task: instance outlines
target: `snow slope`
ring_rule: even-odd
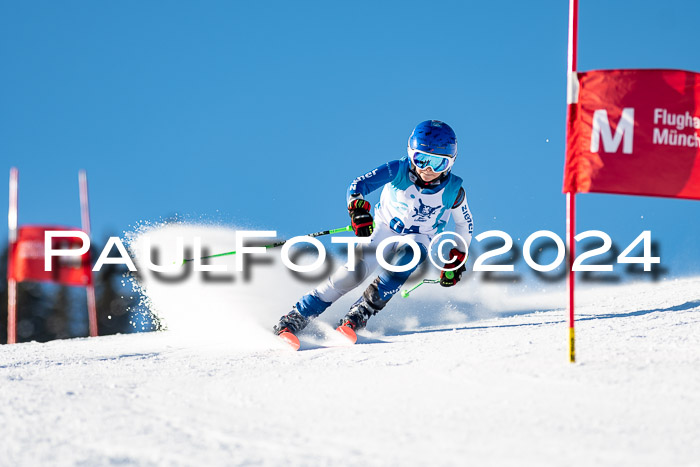
[[[0,347],[0,465],[375,465],[584,466],[597,465],[700,466],[700,278],[591,288],[578,293],[577,365],[567,363],[566,295],[560,285],[547,291],[490,285],[473,280],[447,291],[423,287],[409,299],[396,298],[371,324],[356,346],[347,346],[331,329],[353,297],[345,298],[315,322],[302,338],[302,351],[293,352],[277,342],[268,329],[311,284],[291,280],[274,264],[254,271],[252,281],[205,283],[194,275],[184,282],[165,284],[144,276],[143,281],[154,308],[169,325],[167,332],[23,344]],[[205,244],[224,251],[231,245],[231,230],[180,227],[151,230],[158,245],[195,232],[206,237]]]

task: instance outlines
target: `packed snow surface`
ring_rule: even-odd
[[[568,363],[566,294],[562,286],[488,284],[472,277],[450,290],[425,284],[407,299],[397,296],[370,324],[353,347],[332,329],[362,288],[335,304],[301,335],[302,349],[295,353],[271,334],[270,328],[317,279],[302,283],[279,265],[272,250],[270,264],[256,265],[247,279],[234,272],[231,256],[209,263],[229,266],[229,276],[210,283],[193,273],[183,280],[166,283],[144,273],[141,282],[153,309],[170,329],[163,332],[12,345],[0,347],[0,465],[332,465],[625,466],[700,466],[700,277],[588,288],[578,290],[577,364]],[[183,226],[150,230],[152,244],[174,246],[176,236],[200,235],[213,252],[226,251],[233,243],[231,230]],[[141,236],[131,246],[137,252]]]

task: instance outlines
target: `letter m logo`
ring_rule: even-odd
[[[607,153],[616,153],[622,141],[623,147],[622,153],[627,154],[633,154],[634,108],[624,108],[617,126],[613,137],[608,117],[607,111],[603,109],[594,111],[591,137],[590,152],[595,153],[599,152],[600,141],[602,138],[603,146],[603,151]]]

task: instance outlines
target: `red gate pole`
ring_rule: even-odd
[[[17,239],[18,209],[18,169],[13,167],[10,171],[9,190],[8,230],[8,312],[7,335],[7,344],[16,344],[17,289],[17,285],[16,281],[10,272],[14,269],[14,245]]]
[[[566,193],[567,209],[567,220],[566,224],[567,232],[567,244],[569,253],[568,268],[568,280],[569,308],[569,359],[571,363],[575,362],[575,311],[574,303],[575,273],[573,270],[573,265],[575,257],[575,193]]]
[[[81,225],[82,229],[89,237],[91,236],[90,227],[89,202],[88,195],[88,189],[87,178],[85,170],[79,170],[79,184],[81,215]],[[90,281],[86,288],[87,296],[88,313],[89,323],[89,335],[95,338],[98,334],[96,303],[94,283],[94,277],[91,269],[90,271]]]
[[[575,116],[576,103],[578,99],[578,79],[576,75],[577,61],[578,21],[578,0],[570,0],[569,19],[568,46],[567,98],[567,149],[570,134]],[[571,363],[575,363],[575,312],[574,302],[575,274],[573,267],[575,256],[575,192],[566,192],[566,225],[567,247],[569,252],[568,265],[568,282],[567,286],[569,297],[569,359]]]

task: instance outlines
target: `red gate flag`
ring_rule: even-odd
[[[23,226],[18,228],[16,241],[12,243],[8,265],[8,278],[17,282],[26,281],[48,281],[66,285],[85,286],[92,284],[91,264],[89,249],[85,254],[78,256],[65,257],[61,256],[52,258],[51,271],[45,271],[45,231],[81,231],[81,229],[50,226]],[[78,250],[84,244],[79,237],[53,237],[51,249],[72,250]]]
[[[572,193],[583,192],[611,193],[695,199],[700,199],[700,74],[681,70],[650,69],[646,70],[608,70],[574,73],[571,102],[563,191]]]

